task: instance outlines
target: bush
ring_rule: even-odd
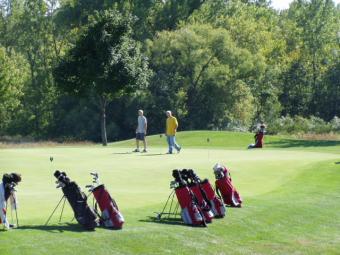
[[[325,122],[323,119],[313,116],[306,118],[299,116],[289,117],[291,116],[283,116],[278,119],[276,119],[273,123],[269,123],[267,130],[267,134],[307,134],[305,133],[323,134],[333,132],[340,132],[340,119],[336,116],[329,122]]]
[[[33,137],[29,136],[13,135],[15,136],[0,136],[0,143],[12,143],[16,144],[25,143],[31,143],[36,141]]]
[[[333,131],[336,132],[340,132],[340,117],[339,119],[336,115],[330,122],[330,126]]]

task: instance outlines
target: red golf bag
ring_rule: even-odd
[[[241,207],[242,201],[242,200],[239,194],[234,186],[233,186],[229,171],[224,167],[219,165],[218,167],[214,166],[214,171],[216,178],[215,185],[216,183],[216,191],[218,194],[223,200],[225,204],[230,206],[233,207]]]
[[[206,223],[211,223],[214,216],[213,212],[211,211],[210,207],[204,198],[199,184],[198,183],[194,183],[189,186],[191,190],[194,194],[197,200],[197,203],[198,205],[201,209]]]
[[[205,225],[205,222],[201,212],[200,211],[194,200],[194,196],[191,191],[187,186],[183,186],[185,187],[179,187],[175,189],[175,192],[179,203],[182,210],[181,211],[181,216],[185,224],[187,224],[195,226],[201,225]]]
[[[111,197],[109,193],[103,184],[101,184],[93,189],[92,192],[102,213],[101,216],[100,220],[102,225],[106,227],[111,228],[121,229],[123,224],[124,224],[124,219],[118,208],[118,207],[115,201]]]
[[[224,217],[226,213],[226,209],[221,199],[216,196],[215,192],[208,179],[204,179],[200,184],[201,190],[204,192],[205,196],[209,203],[211,211],[213,212],[215,218],[222,218]]]

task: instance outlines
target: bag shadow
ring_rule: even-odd
[[[146,219],[142,219],[138,221],[141,222],[150,223],[163,224],[172,225],[187,226],[180,218],[168,217],[162,219],[158,219],[157,217],[152,216],[148,216],[148,218]]]
[[[53,225],[26,225],[18,227],[16,230],[38,230],[50,232],[56,232],[60,233],[65,232],[91,232],[95,230],[90,230],[84,229],[81,225],[74,223],[75,224],[67,223],[61,223],[63,224]]]

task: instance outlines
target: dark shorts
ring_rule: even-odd
[[[136,140],[140,140],[144,141],[145,139],[145,134],[143,133],[136,133]]]

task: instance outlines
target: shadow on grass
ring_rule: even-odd
[[[174,225],[186,226],[188,225],[184,224],[180,218],[165,218],[160,220],[156,217],[150,216],[146,219],[139,220],[140,222],[151,223],[161,224]]]
[[[146,153],[148,154],[145,153],[140,155],[141,156],[154,156],[165,155],[165,153]]]
[[[301,140],[285,139],[281,139],[283,140],[276,141],[266,142],[267,145],[270,145],[270,147],[281,148],[300,147],[323,147],[336,146],[340,146],[340,141],[317,140]]]
[[[116,153],[111,153],[113,154],[122,155],[131,154],[134,152],[114,152]]]
[[[340,162],[335,162],[335,164],[340,164]]]
[[[84,229],[81,225],[77,224],[64,223],[66,224],[54,225],[27,225],[21,226],[16,230],[38,230],[50,232],[61,232],[59,233],[66,232],[91,232],[95,230],[88,230]]]

